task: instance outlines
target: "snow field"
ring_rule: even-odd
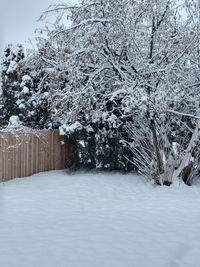
[[[0,185],[0,267],[7,267],[141,267],[199,267],[200,259],[200,187],[196,186],[190,187],[176,183],[171,187],[153,187],[136,175],[130,174],[126,175],[102,173],[84,173],[68,174],[64,171],[55,171],[38,174],[26,179],[17,179]]]

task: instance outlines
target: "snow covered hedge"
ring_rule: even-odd
[[[72,124],[63,124],[60,128],[60,134],[64,136],[65,141],[73,144],[74,158],[73,168],[77,169],[80,168],[92,168],[107,170],[118,170],[127,171],[136,170],[136,166],[129,160],[133,155],[124,140],[128,138],[127,132],[124,127],[128,121],[128,119],[123,120],[122,111],[122,107],[113,100],[109,102],[109,104],[104,112],[98,112],[97,110],[93,110],[93,116],[88,117],[88,114],[81,110],[78,116],[79,120]],[[120,108],[122,112],[118,112]]]

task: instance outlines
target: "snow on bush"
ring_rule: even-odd
[[[18,116],[11,116],[9,120],[9,122],[8,127],[11,128],[16,128],[21,127],[22,124]]]

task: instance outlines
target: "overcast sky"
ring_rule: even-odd
[[[34,37],[34,31],[39,25],[37,22],[37,20],[43,11],[45,11],[50,4],[60,3],[60,0],[0,0],[0,46],[1,50],[6,43],[21,43],[25,44],[28,39]],[[76,3],[78,0],[63,0],[62,2],[72,3]]]

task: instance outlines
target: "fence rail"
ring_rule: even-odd
[[[9,180],[18,177],[24,177],[29,176],[35,173],[52,170],[57,170],[66,168],[66,162],[69,162],[71,157],[71,147],[61,144],[61,139],[58,131],[44,131],[37,131],[28,133],[24,132],[8,132],[0,131],[0,182]]]

